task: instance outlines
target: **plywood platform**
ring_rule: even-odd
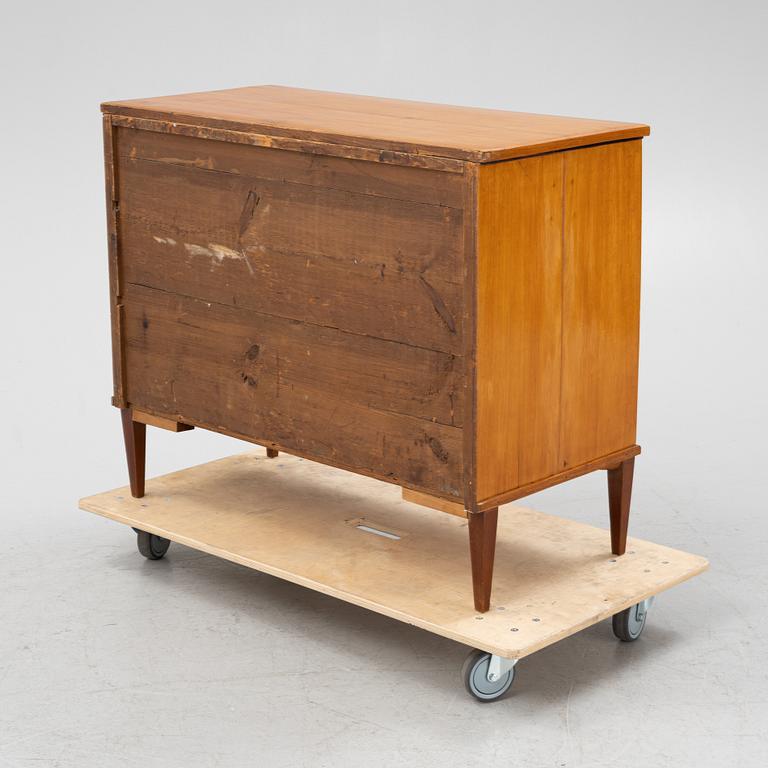
[[[144,499],[132,499],[127,487],[81,499],[80,508],[319,591],[466,644],[510,658],[521,658],[706,570],[706,559],[645,541],[630,539],[626,556],[612,557],[608,531],[515,506],[505,506],[500,513],[491,611],[480,616],[473,609],[466,520],[402,500],[398,487],[287,455],[269,459],[261,451],[242,454],[150,480]]]

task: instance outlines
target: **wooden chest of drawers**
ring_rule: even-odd
[[[122,410],[133,495],[143,493],[145,423],[179,430],[199,426],[332,465],[401,485],[408,500],[468,516],[476,609],[488,609],[498,505],[589,471],[608,468],[613,552],[624,552],[635,442],[640,264],[641,139],[649,130],[642,125],[469,109],[264,86],[104,104],[113,341],[114,404]]]

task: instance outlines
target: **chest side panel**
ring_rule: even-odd
[[[275,442],[287,450],[447,497],[461,494],[463,405],[462,312],[463,244],[463,174],[393,166],[119,128],[116,139],[121,327],[126,397],[132,405],[256,440]]]
[[[641,141],[637,140],[566,152],[564,221],[563,324],[562,412],[559,458],[561,469],[569,468],[634,444],[636,436],[637,385],[638,381],[641,233]]]
[[[476,461],[478,500],[491,500],[584,466],[634,446],[637,396],[640,260],[640,140],[577,149],[481,167],[478,190],[477,396]]]
[[[480,170],[478,191],[477,408],[477,490],[481,500],[556,472],[560,405],[563,162],[559,153],[483,166]]]

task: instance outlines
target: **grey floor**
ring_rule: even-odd
[[[482,765],[571,766],[764,766],[768,725],[766,670],[766,586],[764,523],[757,507],[741,506],[738,518],[717,502],[725,487],[680,498],[675,486],[651,488],[640,458],[633,515],[633,534],[709,556],[713,565],[708,573],[663,595],[654,607],[643,637],[634,645],[617,642],[607,621],[523,660],[510,696],[488,706],[467,697],[457,675],[467,649],[451,641],[175,544],[164,561],[152,563],[140,558],[130,529],[77,510],[75,494],[65,497],[43,477],[13,508],[0,567],[0,766],[184,766],[467,766]],[[606,522],[604,478],[596,475],[530,498],[529,505],[597,524]],[[160,455],[177,439],[175,463],[203,437],[151,434]],[[219,453],[238,451],[242,444],[217,438]],[[106,489],[91,484],[83,493]]]

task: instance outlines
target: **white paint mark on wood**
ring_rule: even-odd
[[[188,253],[189,253],[193,256],[207,256],[213,258],[214,256],[212,251],[206,247],[195,244],[189,243],[184,243],[184,246]]]
[[[226,246],[210,242],[209,247],[214,257],[221,264],[225,258],[240,260],[238,259],[244,259],[244,255],[242,251],[237,251]]]
[[[153,239],[157,242],[161,244],[166,244],[171,246],[175,246],[177,244],[175,240],[169,237],[165,238],[163,237],[153,236]]]
[[[212,266],[221,265],[225,259],[243,260],[252,276],[254,271],[244,251],[240,250],[236,250],[220,244],[214,243],[210,243],[206,246],[192,243],[184,243],[184,247],[191,256],[205,256],[211,259]]]

